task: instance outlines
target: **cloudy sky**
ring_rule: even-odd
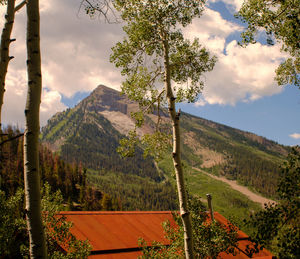
[[[244,26],[232,16],[241,6],[242,0],[210,0],[202,18],[194,21],[184,32],[186,37],[191,38],[198,37],[203,44],[218,57],[218,62],[213,71],[206,75],[204,92],[195,104],[181,104],[182,109],[193,114],[234,127],[252,132],[276,141],[281,144],[292,145],[300,144],[300,122],[299,118],[300,98],[300,91],[294,86],[278,87],[274,81],[274,71],[283,57],[279,46],[267,46],[260,43],[243,48],[237,45],[237,41]],[[122,79],[119,72],[109,61],[112,46],[124,36],[120,24],[108,24],[96,18],[91,19],[85,15],[84,10],[79,10],[81,0],[40,0],[41,10],[41,40],[42,56],[43,90],[41,109],[41,124],[45,125],[48,119],[57,112],[73,106],[80,100],[86,96],[99,84],[103,84],[119,90]],[[24,110],[27,86],[25,37],[26,33],[26,24],[25,7],[16,16],[13,37],[18,40],[11,45],[11,53],[15,58],[11,61],[8,72],[3,114],[3,123],[24,126]],[[1,17],[6,9],[1,6]],[[1,25],[5,22],[2,17]]]

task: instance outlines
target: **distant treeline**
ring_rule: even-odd
[[[41,178],[41,186],[43,186],[46,181],[50,184],[52,191],[60,190],[64,198],[67,208],[65,209],[76,210],[117,210],[119,209],[117,201],[111,199],[109,195],[87,185],[86,172],[88,171],[79,164],[70,164],[61,159],[59,155],[53,153],[44,146],[40,145],[39,150],[39,158],[40,162],[39,166]],[[4,191],[8,197],[14,195],[18,188],[23,188],[24,184],[23,169],[23,138],[20,137],[6,142],[0,146],[0,189]],[[0,142],[11,139],[15,136],[20,134],[20,130],[8,127],[3,131],[3,135]]]

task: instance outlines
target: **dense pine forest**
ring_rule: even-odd
[[[153,179],[131,174],[125,174],[112,167],[111,170],[103,169],[96,173],[97,177],[94,176],[96,171],[84,167],[81,162],[65,162],[59,155],[54,153],[45,146],[40,145],[39,150],[41,185],[42,186],[47,182],[51,187],[52,191],[60,190],[64,198],[65,205],[65,209],[70,210],[156,210],[177,209],[176,198],[174,187],[169,183],[158,183]],[[18,188],[23,188],[24,184],[23,175],[23,136],[6,142],[0,146],[1,150],[0,179],[0,188],[6,193],[8,197],[15,194]],[[3,132],[3,141],[11,139],[20,134],[20,130],[7,127]],[[94,160],[96,165],[98,160]],[[139,172],[144,172],[140,169]]]
[[[60,190],[64,198],[67,208],[73,210],[99,210],[103,209],[107,210],[118,209],[118,203],[111,199],[109,195],[87,186],[86,175],[86,169],[80,164],[74,164],[67,163],[60,158],[57,154],[53,154],[50,150],[40,144],[39,151],[41,186],[42,186],[47,182],[51,187],[52,191]],[[18,188],[23,188],[24,184],[23,167],[23,138],[21,137],[8,141],[0,146],[1,150],[0,179],[0,188],[9,196],[14,195]],[[3,140],[12,138],[15,136],[20,134],[20,131],[11,127],[7,127],[3,132],[4,137],[2,137]]]

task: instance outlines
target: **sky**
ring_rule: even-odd
[[[280,45],[268,46],[259,42],[244,49],[237,44],[244,25],[232,15],[239,10],[242,0],[208,0],[203,16],[199,19],[195,19],[192,24],[183,31],[185,37],[191,39],[198,37],[200,41],[210,52],[219,58],[213,71],[205,74],[205,87],[197,102],[193,104],[181,104],[180,108],[186,112],[233,127],[254,133],[285,145],[300,145],[300,121],[299,117],[300,103],[300,90],[293,86],[278,87],[274,81],[275,70],[285,56],[280,50]],[[41,31],[42,71],[43,89],[40,118],[41,126],[46,125],[48,119],[56,113],[74,105],[85,97],[100,84],[119,90],[123,79],[119,71],[109,61],[112,46],[123,39],[122,24],[107,24],[97,17],[91,20],[80,6],[81,0],[40,0]],[[26,24],[25,7],[17,13],[13,33],[17,41],[11,44],[11,55],[15,57],[9,65],[3,111],[2,116],[4,124],[10,124],[24,127],[24,111],[27,89],[26,56]],[[2,18],[0,21],[1,29],[4,22],[5,7],[1,6],[0,13]]]

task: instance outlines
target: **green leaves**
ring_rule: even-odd
[[[163,62],[163,45],[166,40],[170,47],[169,52],[171,76],[171,80],[180,85],[185,84],[186,91],[180,91],[180,101],[194,101],[197,95],[201,92],[203,85],[201,78],[203,73],[212,70],[216,61],[216,57],[210,57],[208,51],[200,45],[197,39],[192,42],[185,40],[178,26],[186,26],[191,23],[192,19],[200,16],[203,10],[204,2],[198,1],[168,1],[164,0],[150,1],[132,1],[115,1],[114,5],[117,10],[121,12],[123,18],[127,24],[123,28],[127,35],[123,42],[119,42],[112,48],[113,52],[110,59],[118,67],[122,69],[121,74],[128,76],[124,84],[123,82],[123,92],[132,97],[132,87],[136,90],[143,89],[144,92],[158,86],[163,81],[163,72],[165,68]]]
[[[276,70],[276,75],[275,80],[277,81],[278,85],[293,84],[299,88],[300,88],[300,80],[299,76],[300,66],[300,57],[298,57],[294,59],[290,58],[286,59],[286,61],[281,64],[280,65]]]
[[[47,182],[42,189],[42,208],[43,222],[46,231],[48,256],[50,258],[70,258],[87,258],[90,252],[91,248],[87,241],[78,240],[71,234],[70,230],[72,223],[67,221],[64,217],[56,215],[58,212],[64,210],[62,193],[58,191],[52,194],[50,186]],[[28,236],[24,212],[24,190],[18,189],[16,193],[9,198],[6,198],[4,192],[0,190],[0,254],[9,258],[28,258],[29,256]],[[59,249],[57,244],[61,245],[68,250],[65,254]]]
[[[171,145],[171,135],[160,131],[156,131],[155,133],[151,134],[145,134],[142,138],[141,144],[145,147],[144,151],[144,155],[153,157],[156,161],[161,160],[164,156],[170,147]]]
[[[267,35],[267,44],[274,44],[274,40],[280,43],[282,47],[282,51],[287,52],[290,56],[276,71],[277,74],[276,79],[279,85],[289,84],[293,84],[299,87],[300,85],[300,80],[299,76],[300,70],[299,60],[300,56],[300,22],[299,18],[300,8],[300,0],[288,0],[284,1],[276,0],[245,0],[242,7],[236,16],[245,22],[247,22],[248,27],[246,31],[242,33],[242,45],[246,45],[250,43],[255,43],[257,34],[260,29],[264,29]]]
[[[127,137],[120,140],[120,145],[117,149],[117,152],[124,157],[131,157],[135,155],[135,150],[138,145],[144,148],[144,157],[151,156],[157,161],[163,158],[163,157],[166,152],[170,147],[171,141],[171,135],[160,131],[156,131],[152,134],[145,134],[141,137],[137,136],[136,128],[135,130],[130,131]]]
[[[131,0],[118,0],[113,2],[115,7],[121,14],[121,18],[127,23],[123,28],[126,33],[126,37],[123,41],[116,44],[112,49],[113,52],[110,59],[121,71],[122,75],[127,77],[122,85],[122,93],[126,94],[130,99],[138,102],[140,107],[140,112],[131,114],[136,122],[136,127],[141,127],[145,121],[144,116],[157,110],[158,119],[157,124],[161,123],[160,112],[161,108],[166,104],[167,96],[167,91],[163,89],[162,83],[166,80],[165,75],[166,69],[170,70],[170,80],[176,85],[172,88],[176,90],[176,102],[183,102],[185,101],[194,102],[199,94],[202,90],[204,85],[202,78],[203,73],[207,72],[212,70],[216,61],[216,57],[210,57],[209,52],[203,48],[197,39],[192,42],[185,40],[179,27],[184,27],[191,23],[193,18],[200,17],[204,7],[204,1],[198,1],[194,0],[190,1],[179,0],[175,1],[163,0],[150,1],[150,0],[141,1]],[[152,136],[148,135],[141,139],[142,145],[149,146],[145,149],[147,154],[154,153],[149,149],[154,147],[158,154],[161,149],[158,144],[166,143],[167,134],[161,132],[157,125]],[[133,155],[133,148],[136,146],[138,139],[135,131],[132,131],[126,140],[122,140],[119,152],[125,155]],[[165,58],[164,53],[165,43],[169,46],[168,52],[169,56]],[[166,66],[166,58],[170,60]]]
[[[189,203],[193,227],[195,258],[216,258],[220,252],[225,252],[234,254],[234,248],[237,241],[236,236],[236,227],[230,224],[226,227],[218,222],[207,223],[207,218],[206,207],[194,197],[189,200]],[[160,243],[153,241],[152,243],[152,247],[149,247],[145,240],[139,240],[139,244],[143,249],[143,254],[140,258],[185,258],[182,252],[184,251],[183,234],[183,228],[181,219],[178,213],[174,213],[173,215],[176,225],[171,225],[169,221],[164,222],[163,227],[165,232],[165,236],[171,244],[167,247]]]
[[[63,198],[61,193],[59,190],[52,194],[50,185],[46,183],[43,188],[42,193],[42,201],[43,221],[45,226],[46,232],[46,237],[48,254],[49,258],[63,258],[67,259],[78,258],[87,258],[90,253],[91,247],[88,241],[77,240],[74,235],[70,232],[71,226],[72,228],[72,223],[67,221],[65,217],[58,215],[58,211],[63,211],[64,208],[63,203]],[[66,253],[61,252],[57,247],[57,244],[61,245],[63,248],[68,249]]]
[[[114,1],[114,6],[121,14],[122,19],[128,22],[135,20],[139,22],[144,19],[153,23],[163,25],[164,27],[168,26],[167,31],[172,27],[179,25],[186,26],[191,23],[192,19],[196,17],[200,17],[203,10],[205,1],[199,1],[191,0],[193,1],[179,0],[175,1],[165,0],[158,0],[154,1],[148,0],[142,1],[132,0],[126,1],[122,0]]]
[[[278,185],[278,191],[277,191],[280,197],[283,202],[295,203],[297,205],[296,207],[300,208],[300,151],[299,147],[295,147],[297,148],[293,148],[291,153],[289,154],[287,163],[286,161],[281,169],[281,180]]]
[[[196,99],[196,97],[202,90],[204,84],[202,80],[202,77],[204,73],[212,70],[217,60],[215,56],[211,57],[209,53],[205,48],[201,46],[198,39],[195,39],[192,43],[188,40],[184,40],[181,35],[181,37],[176,37],[176,45],[170,45],[170,58],[171,74],[171,78],[175,83],[180,84],[187,84],[186,89],[189,94],[193,93],[193,97],[190,95],[186,95],[184,100],[183,98],[181,101],[189,100],[187,101],[192,102]]]
[[[14,196],[7,198],[4,192],[0,190],[0,254],[4,257],[8,257],[17,258],[21,256],[20,246],[27,238],[26,223],[24,217],[23,209],[21,209],[24,202],[24,194],[23,190],[19,189]]]
[[[139,141],[136,131],[136,129],[135,129],[131,131],[130,131],[127,138],[124,138],[120,140],[120,145],[117,149],[117,152],[124,157],[131,157],[135,155],[135,149],[138,143],[138,139]]]

